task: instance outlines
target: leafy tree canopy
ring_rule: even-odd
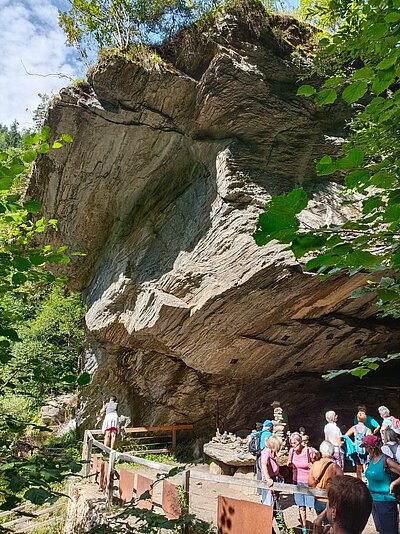
[[[59,23],[66,33],[68,42],[77,47],[85,56],[85,50],[94,44],[101,48],[106,47],[116,48],[124,52],[134,43],[142,43],[161,39],[164,35],[169,35],[184,25],[192,22],[220,3],[220,0],[71,0],[72,9],[67,12],[59,12]]]
[[[349,125],[350,134],[337,158],[326,155],[316,165],[317,176],[335,175],[343,178],[345,183],[343,203],[350,202],[360,208],[359,215],[340,225],[328,225],[313,229],[305,228],[301,222],[301,212],[307,207],[309,199],[304,189],[296,189],[286,195],[273,197],[265,212],[260,215],[254,237],[259,246],[274,240],[287,244],[297,259],[306,259],[305,270],[325,277],[340,273],[355,274],[362,271],[373,275],[365,288],[354,292],[353,298],[373,293],[377,307],[385,315],[400,318],[400,83],[400,0],[332,0],[327,5],[339,23],[336,31],[321,38],[313,63],[313,71],[323,76],[322,86],[304,85],[299,88],[298,96],[313,98],[318,106],[329,105],[340,99],[353,108],[353,118]]]

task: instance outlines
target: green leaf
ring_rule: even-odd
[[[329,89],[324,89],[317,94],[315,98],[315,101],[318,106],[328,105],[333,103],[335,102],[337,98],[337,94],[335,90],[336,89],[331,88]]]
[[[373,68],[371,67],[364,67],[354,71],[352,75],[352,79],[357,80],[369,80],[374,76],[375,72]]]
[[[336,264],[339,258],[340,257],[330,252],[320,255],[319,256],[308,261],[305,266],[305,271],[310,271],[322,266],[324,267],[328,267],[332,266]]]
[[[383,302],[387,302],[396,301],[400,299],[400,294],[396,291],[383,288],[377,288],[376,292],[379,297]]]
[[[40,134],[35,133],[37,134],[31,134],[24,137],[24,144],[26,147],[30,147],[39,143],[41,138],[40,135]]]
[[[374,210],[380,207],[383,203],[381,197],[375,196],[370,198],[369,198],[363,202],[363,212],[364,214],[368,214],[372,212]]]
[[[388,30],[388,26],[384,23],[377,23],[375,24],[371,24],[373,25],[367,27],[364,33],[365,33],[365,37],[366,39],[377,40],[382,38]]]
[[[0,337],[5,337],[11,340],[16,342],[21,340],[20,339],[17,332],[13,328],[9,328],[0,326]]]
[[[400,12],[396,11],[392,11],[385,16],[385,21],[388,23],[394,23],[399,21],[400,19]]]
[[[344,76],[333,76],[335,77],[328,78],[324,83],[324,88],[333,88],[338,86],[342,84],[346,79]]]
[[[387,57],[380,61],[377,66],[377,69],[382,70],[386,70],[390,68],[397,62],[399,55],[399,51],[395,50]],[[399,12],[399,16],[400,18],[400,14]]]
[[[358,81],[353,83],[345,88],[342,94],[342,99],[349,104],[351,104],[357,101],[364,96],[368,89],[368,85],[366,81]]]
[[[302,257],[310,251],[319,250],[325,245],[326,241],[326,237],[322,236],[309,234],[299,235],[293,240],[291,248],[297,260]]]
[[[347,153],[345,157],[337,161],[337,167],[341,169],[349,169],[362,166],[364,159],[364,151],[359,148],[351,148]]]
[[[396,177],[387,171],[382,170],[372,176],[371,183],[373,185],[379,188],[384,189],[390,189],[396,182]]]
[[[335,173],[337,169],[336,164],[329,155],[325,155],[317,162],[316,167],[316,172],[318,176],[330,175],[331,174]]]
[[[351,375],[355,376],[360,378],[360,379],[366,375],[370,372],[370,369],[363,367],[359,367],[352,370],[351,371]]]
[[[27,276],[22,273],[18,272],[19,273],[15,273],[12,277],[12,281],[13,285],[17,285],[16,286],[24,284],[27,280]]]
[[[370,183],[371,175],[368,171],[364,170],[357,170],[347,175],[345,179],[346,187],[350,189],[353,189],[365,186]]]
[[[2,178],[0,178],[0,191],[9,191],[13,182],[12,178],[6,177]]]
[[[77,378],[77,376],[72,374],[67,374],[69,375],[65,375],[63,378],[64,381],[71,384],[76,382]]]
[[[15,256],[13,261],[13,265],[15,266],[18,271],[26,271],[30,269],[31,267],[31,263],[27,258]]]
[[[369,268],[380,264],[381,260],[370,252],[362,250],[355,250],[347,255],[346,260],[349,267],[354,268]]]
[[[80,386],[84,386],[88,385],[91,381],[91,376],[88,372],[84,372],[79,376],[77,380],[77,384]]]
[[[396,77],[393,68],[390,69],[379,71],[372,84],[372,92],[378,95],[384,91],[391,85],[395,82]]]
[[[50,147],[48,143],[43,143],[37,147],[37,152],[42,154],[47,153],[50,149]]]
[[[55,141],[52,146],[53,149],[59,149],[63,147],[62,143],[58,142],[60,141]]]
[[[42,505],[52,497],[52,494],[46,490],[42,488],[34,487],[35,488],[31,488],[25,492],[24,496],[26,500],[28,500],[34,504],[38,505]]]
[[[72,143],[73,141],[73,137],[68,134],[62,134],[60,138],[60,139],[66,143]]]
[[[30,213],[36,214],[40,212],[41,208],[41,203],[35,200],[31,200],[24,203],[24,208]]]
[[[0,152],[0,162],[7,161],[9,157],[9,155],[5,152]]]
[[[22,158],[25,163],[30,163],[34,161],[37,157],[37,153],[36,150],[28,150],[23,154]]]
[[[41,138],[43,141],[47,141],[51,136],[51,130],[49,126],[43,126],[41,130]]]
[[[313,86],[309,85],[306,84],[299,87],[297,91],[297,96],[310,96],[316,93],[317,92],[315,88]]]

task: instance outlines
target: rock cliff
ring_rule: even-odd
[[[362,283],[362,277],[338,278],[323,282],[304,273],[284,248],[273,243],[258,249],[251,236],[258,214],[270,196],[302,184],[314,199],[304,218],[308,225],[347,218],[351,214],[338,210],[340,185],[315,178],[314,159],[335,151],[344,127],[344,111],[341,107],[318,109],[310,102],[295,96],[302,70],[292,56],[293,44],[307,39],[310,32],[288,17],[269,17],[257,11],[240,16],[234,11],[224,12],[207,32],[200,28],[183,31],[146,62],[109,54],[90,70],[87,83],[63,90],[49,111],[49,124],[55,134],[68,133],[74,137],[72,145],[43,156],[38,163],[28,194],[42,200],[46,216],[58,218],[60,229],[53,242],[87,253],[67,267],[72,287],[83,290],[88,308],[86,320],[88,345],[83,366],[93,374],[93,382],[83,393],[84,424],[91,425],[103,395],[117,394],[123,414],[129,412],[135,424],[194,422],[201,428],[211,428],[216,411],[229,430],[252,428],[254,421],[272,413],[268,403],[278,397],[297,423],[322,425],[324,408],[353,410],[353,403],[398,402],[395,393],[380,399],[369,381],[346,380],[326,385],[320,377],[325,370],[345,365],[364,354],[382,355],[399,344],[399,327],[377,318],[366,299],[350,300],[348,294]],[[384,375],[378,379],[389,385],[390,379]]]

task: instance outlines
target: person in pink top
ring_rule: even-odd
[[[277,456],[282,444],[280,439],[276,436],[273,435],[265,439],[265,446],[261,453],[261,461],[262,479],[267,482],[268,486],[272,487],[276,478],[279,474],[279,467],[277,461]],[[275,496],[273,490],[269,489],[262,489],[261,503],[270,506],[274,506],[275,502]]]
[[[299,486],[308,486],[309,475],[312,464],[316,458],[314,449],[310,448],[303,444],[302,437],[299,433],[296,432],[291,434],[290,439],[291,448],[289,452],[289,457],[288,466],[293,467],[293,483]],[[306,514],[307,507],[314,508],[314,497],[302,494],[294,494],[294,500],[299,509],[299,520],[302,530],[302,534],[306,534],[307,530],[307,512]]]

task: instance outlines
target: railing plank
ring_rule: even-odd
[[[124,429],[124,433],[133,433],[154,432],[166,431],[181,430],[189,430],[193,429],[193,424],[182,424],[180,425],[159,426],[149,427],[136,427],[128,428]],[[102,431],[98,429],[90,430],[92,435],[98,435],[102,434]]]
[[[320,489],[312,488],[305,486],[299,486],[294,484],[280,483],[274,483],[272,487],[269,487],[266,482],[254,480],[244,479],[234,477],[225,475],[215,475],[198,471],[191,470],[191,478],[194,479],[234,485],[257,488],[264,489],[273,489],[287,494],[302,493],[300,494],[310,495],[318,497],[326,497],[327,495],[326,491]]]
[[[10,515],[16,512],[20,512],[21,511],[26,510],[33,507],[34,505],[31,503],[27,504],[25,504],[12,509],[12,510],[0,512],[0,519],[1,517],[5,517],[8,515]]]

